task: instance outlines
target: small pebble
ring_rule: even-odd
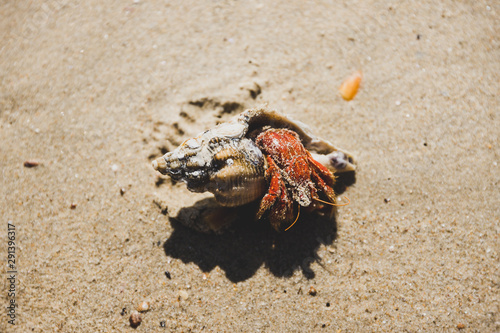
[[[77,205],[76,203],[71,203],[70,208],[71,209],[76,209]]]
[[[168,279],[171,279],[171,275],[169,271],[165,271],[165,274]]]
[[[462,323],[460,323],[457,325],[457,329],[464,329],[465,327],[466,326]]]
[[[149,310],[150,309],[150,305],[149,302],[144,301],[142,302],[141,302],[137,308],[137,311],[141,312],[145,312]]]
[[[317,295],[317,290],[312,286],[311,286],[308,292],[310,294],[308,295],[315,296]]]
[[[384,201],[385,203],[389,203],[391,201],[390,198],[384,198]]]
[[[179,295],[179,299],[187,300],[187,299],[189,296],[187,292],[183,290],[179,290],[178,295]]]
[[[361,71],[357,71],[350,76],[346,79],[344,81],[341,85],[339,89],[341,95],[344,100],[349,101],[353,99],[357,93],[357,92],[359,88],[362,77],[362,75]]]
[[[116,172],[117,170],[118,172],[118,165],[114,164],[111,166],[112,171]]]
[[[120,314],[122,316],[124,316],[127,312],[126,313],[126,308],[122,308],[122,310]]]
[[[131,313],[129,318],[130,326],[134,328],[138,327],[142,321],[142,319],[141,314],[137,311],[133,310]]]
[[[30,168],[38,166],[40,163],[38,161],[34,160],[28,160],[24,162],[24,167]]]
[[[120,188],[120,195],[123,196],[124,195],[126,191],[125,188]]]

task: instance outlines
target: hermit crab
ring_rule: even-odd
[[[335,147],[327,141],[316,137],[306,125],[265,106],[245,111],[231,121],[219,125],[183,142],[179,147],[152,162],[153,169],[178,181],[184,181],[191,192],[213,192],[216,201],[222,206],[231,207],[240,206],[256,201],[260,201],[256,215],[257,219],[268,219],[272,227],[278,231],[286,230],[296,222],[301,208],[326,214],[332,214],[334,206],[338,206],[334,189],[337,174],[355,171],[355,161],[351,154]]]

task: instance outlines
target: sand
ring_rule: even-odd
[[[16,267],[15,297],[8,296],[9,282],[3,278],[1,332],[132,332],[128,316],[144,300],[151,304],[136,332],[419,332],[494,332],[500,330],[499,304],[500,166],[499,114],[500,64],[498,3],[479,1],[406,2],[346,1],[85,1],[48,0],[43,2],[7,1],[0,2],[0,135],[2,276],[7,276],[8,221],[15,226]],[[314,216],[303,219],[287,233],[276,235],[263,228],[238,226],[221,235],[200,234],[172,219],[184,208],[211,195],[190,193],[184,186],[154,172],[150,162],[184,140],[244,110],[264,103],[310,125],[316,134],[355,154],[358,164],[355,184],[346,191],[351,205],[339,208],[336,221],[318,221]],[[364,72],[360,90],[352,102],[343,101],[337,91],[343,80],[358,69]],[[7,304],[13,299],[17,306],[14,326],[9,323]],[[29,169],[22,164],[29,160],[40,164]]]

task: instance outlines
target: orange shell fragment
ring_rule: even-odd
[[[344,81],[341,85],[339,89],[341,95],[344,100],[349,101],[353,99],[357,93],[357,92],[359,88],[362,77],[362,73],[361,71],[357,71],[354,73],[345,80]]]

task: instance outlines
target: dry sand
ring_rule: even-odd
[[[492,332],[500,330],[499,302],[500,100],[499,2],[471,1],[408,2],[364,1],[85,1],[50,0],[41,2],[0,1],[0,145],[2,230],[0,237],[3,277],[7,270],[7,221],[16,226],[16,326],[7,323],[8,282],[3,278],[0,332],[93,332],[132,331],[127,318],[141,301],[149,301],[152,309],[144,315],[137,332],[199,331],[216,332],[400,332],[435,331]],[[191,136],[246,109],[264,103],[312,126],[317,134],[356,154],[359,165],[356,184],[347,191],[351,204],[340,209],[336,222],[316,223],[310,217],[280,236],[242,226],[220,236],[200,234],[169,219],[206,195],[195,195],[154,172],[149,162]],[[361,90],[352,102],[343,101],[336,92],[343,79],[360,68],[364,75]],[[41,165],[30,169],[23,166],[24,160],[37,160]],[[312,285],[317,291],[316,297],[307,293]]]

